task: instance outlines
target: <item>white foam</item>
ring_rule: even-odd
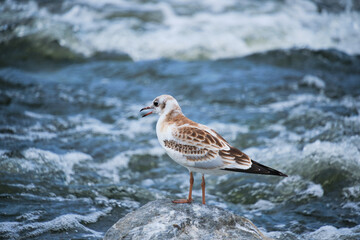
[[[42,114],[29,111],[25,111],[24,113],[27,117],[28,116],[32,118],[39,119],[53,119],[54,117],[53,115],[47,114]]]
[[[118,183],[120,180],[119,174],[119,170],[127,167],[131,157],[134,155],[138,155],[147,154],[154,156],[158,156],[158,157],[164,154],[165,154],[165,150],[159,145],[155,147],[138,149],[134,150],[124,151],[118,154],[109,160],[96,166],[99,170],[98,169],[98,173],[102,175],[112,179],[114,183]]]
[[[343,195],[346,199],[350,198],[354,198],[356,199],[360,198],[360,185],[357,186],[347,187],[343,189]]]
[[[22,184],[8,184],[8,186],[12,186],[26,189],[27,190],[31,190],[36,188],[36,186],[32,183],[26,185]]]
[[[247,126],[242,126],[238,124],[226,123],[217,122],[213,122],[207,125],[213,129],[217,132],[223,136],[227,139],[234,141],[239,133],[248,133],[249,131],[249,127]]]
[[[43,139],[51,139],[56,137],[57,136],[55,133],[41,132],[43,133],[39,132],[35,133],[36,132],[31,132],[27,134],[29,135],[8,134],[0,134],[0,139],[13,139],[27,141],[25,140],[31,141]]]
[[[148,134],[152,133],[155,134],[155,129],[153,125],[153,124],[157,119],[153,117],[145,117],[147,118],[134,119],[136,120],[122,119],[118,120],[116,123],[117,126],[121,126],[123,130],[122,129],[122,134],[125,135],[130,138],[134,138],[139,135],[142,134]]]
[[[209,58],[213,59],[235,57],[276,49],[300,48],[323,49],[334,48],[352,54],[360,54],[360,12],[348,11],[337,13],[319,12],[315,4],[311,1],[269,1],[259,4],[248,1],[240,3],[236,1],[213,1],[201,0],[194,3],[190,1],[150,2],[134,1],[136,2],[108,0],[103,2],[91,0],[81,0],[67,5],[69,10],[65,13],[55,14],[49,12],[46,8],[38,6],[36,2],[21,4],[10,1],[4,2],[11,7],[21,6],[19,16],[26,17],[33,16],[36,27],[20,25],[16,27],[15,32],[18,36],[24,36],[36,33],[58,39],[60,44],[86,56],[90,56],[98,51],[113,52],[126,52],[135,60],[166,58],[189,59]],[[156,14],[160,20],[145,22],[137,17],[109,17],[118,11],[125,12],[129,10]],[[176,14],[180,8],[190,12],[187,14]]]
[[[298,94],[294,95],[290,95],[287,100],[275,102],[270,104],[265,107],[260,108],[269,111],[283,111],[287,109],[291,109],[295,107],[305,105],[303,104],[318,102],[328,102],[328,100],[325,96],[319,95],[318,96],[311,94]]]
[[[141,185],[145,187],[150,187],[154,185],[155,184],[153,180],[151,179],[144,179],[143,181],[142,179]]]
[[[355,212],[360,212],[360,202],[348,202],[344,204],[343,203],[342,208],[346,209],[350,209],[354,211]]]
[[[301,192],[301,195],[306,195],[315,197],[319,198],[323,196],[324,192],[324,191],[321,185],[319,184],[310,184],[307,189]]]
[[[71,123],[76,126],[66,131],[69,133],[88,132],[94,134],[100,134],[114,136],[126,136],[130,138],[134,138],[140,135],[152,133],[156,133],[153,124],[156,120],[156,117],[150,117],[144,118],[134,119],[121,118],[112,124],[105,123],[95,118],[86,116],[79,114],[80,115],[75,115],[68,118]],[[140,108],[134,112],[138,113]]]
[[[303,239],[309,240],[313,240],[334,239],[343,239],[344,236],[346,236],[346,239],[359,239],[360,237],[360,225],[357,226],[352,228],[337,228],[333,226],[327,225],[326,225],[313,232],[305,234],[302,235]]]
[[[67,197],[56,196],[56,194],[50,192],[49,195],[50,196],[44,196],[36,195],[29,193],[21,192],[23,193],[15,194],[24,199],[35,201],[46,201],[65,202],[72,202],[77,201],[75,202],[80,202],[80,201],[85,204],[90,204],[92,203],[92,199],[88,198],[77,198],[71,195],[70,195]]]
[[[89,117],[84,116],[79,114],[74,116],[69,117],[69,121],[75,124],[76,124],[75,128],[68,131],[71,133],[72,132],[90,132],[95,134],[116,135],[121,135],[122,131],[115,129],[115,126],[111,124],[106,124],[95,118]]]
[[[58,154],[45,150],[38,149],[34,148],[30,148],[23,151],[23,155],[29,164],[26,165],[22,164],[22,166],[27,171],[36,169],[42,172],[46,172],[50,171],[54,169],[58,169],[64,172],[66,179],[66,183],[70,183],[72,178],[73,170],[73,166],[83,161],[90,160],[93,158],[89,155],[81,152],[71,152],[63,154]],[[49,169],[46,168],[47,165],[50,165]]]
[[[32,141],[45,139],[52,139],[58,136],[57,135],[56,133],[48,132],[44,131],[44,127],[38,122],[32,126],[19,130],[14,127],[10,126],[3,126],[7,129],[11,130],[15,133],[0,133],[0,139],[13,139],[27,141]],[[25,133],[21,134],[19,134],[23,132]]]
[[[334,142],[321,141],[317,140],[317,141],[305,145],[303,149],[303,153],[306,157],[310,157],[315,155],[317,156],[321,156],[321,159],[327,161],[330,159],[333,163],[337,163],[345,167],[351,167],[352,171],[355,171],[356,169],[360,170],[360,166],[359,162],[360,160],[358,156],[360,156],[360,151],[357,146],[350,141],[343,141],[338,143]]]
[[[259,199],[261,200],[258,200],[255,204],[251,205],[250,209],[251,208],[253,210],[260,211],[264,211],[265,209],[265,211],[273,209],[275,206],[275,204],[267,200]]]
[[[122,101],[118,98],[112,97],[103,97],[103,102],[104,106],[108,107],[112,107],[121,108],[123,105]],[[103,82],[103,78],[101,81]]]
[[[314,87],[321,90],[324,90],[326,86],[326,83],[320,78],[316,76],[312,75],[305,75],[301,82],[304,84],[305,84],[310,87]]]
[[[244,150],[252,159],[260,161],[262,164],[269,165],[277,169],[284,169],[289,167],[291,163],[296,162],[300,160],[301,154],[298,149],[296,145],[286,139],[282,139],[281,137],[279,138],[267,140],[270,142],[265,148],[253,147],[245,149]]]
[[[310,198],[319,198],[323,197],[324,191],[321,185],[320,184],[316,184],[299,176],[294,175],[296,176],[290,176],[281,180],[276,186],[275,189],[277,192],[281,193],[282,198],[289,199],[289,200],[298,201],[307,200]]]
[[[101,211],[95,211],[86,215],[72,214],[67,214],[59,216],[52,220],[45,222],[26,223],[10,222],[4,222],[0,223],[0,231],[7,237],[11,238],[28,237],[26,238],[38,236],[44,233],[52,231],[66,230],[68,231],[73,229],[80,230],[91,233],[95,237],[102,238],[103,233],[95,231],[91,229],[84,226],[83,224],[93,223],[97,222],[100,217],[104,216],[109,213],[113,209],[109,207]]]
[[[37,211],[33,211],[25,213],[20,216],[19,216],[15,219],[19,220],[23,220],[30,221],[38,220],[44,213],[44,211],[39,210]]]
[[[351,109],[353,108],[360,109],[360,96],[354,97],[347,95],[346,95],[340,100],[340,104],[345,107]],[[360,115],[355,116],[358,117],[360,116]],[[360,124],[360,121],[359,122]]]

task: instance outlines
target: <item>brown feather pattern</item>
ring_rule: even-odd
[[[217,156],[218,153],[214,151],[206,149],[207,148],[200,148],[193,146],[177,143],[176,141],[172,140],[165,140],[164,143],[165,147],[172,149],[175,151],[182,153],[189,161],[202,161],[209,160]]]
[[[208,132],[204,130],[197,128],[192,127],[188,127],[184,126],[186,127],[181,127],[179,128],[173,133],[175,137],[181,140],[185,141],[190,142],[197,146],[206,146],[217,149],[222,149],[220,148],[226,147],[227,142],[224,140],[225,141],[220,141],[215,137]]]

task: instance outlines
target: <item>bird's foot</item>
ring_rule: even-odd
[[[191,203],[192,201],[192,199],[176,199],[178,200],[173,200],[172,203],[178,203],[176,204],[181,203]]]

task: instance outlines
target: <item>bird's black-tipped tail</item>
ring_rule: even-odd
[[[252,166],[248,169],[237,169],[231,168],[232,169],[227,168],[222,170],[224,170],[238,172],[242,172],[255,174],[274,175],[280,176],[287,177],[287,175],[279,171],[261,164],[253,160],[252,161]]]

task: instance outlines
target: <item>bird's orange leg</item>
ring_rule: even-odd
[[[202,189],[202,204],[205,204],[205,182],[204,173],[202,176],[202,181],[201,185]]]
[[[181,199],[171,201],[174,203],[191,203],[192,201],[192,190],[194,181],[193,174],[194,173],[190,172],[190,185],[188,199]]]

